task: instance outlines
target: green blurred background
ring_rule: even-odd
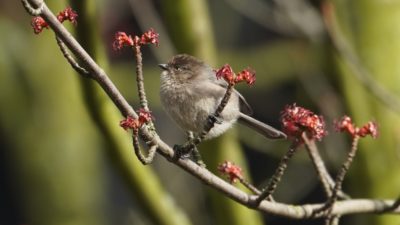
[[[355,198],[395,198],[400,192],[400,121],[398,104],[400,96],[400,0],[317,1],[293,0],[153,0],[119,0],[113,1],[73,0],[68,1],[48,1],[49,7],[56,13],[69,5],[78,12],[78,27],[64,24],[104,69],[134,107],[138,107],[134,78],[134,59],[132,51],[113,52],[111,45],[115,31],[139,34],[153,26],[160,34],[160,47],[143,48],[145,84],[151,108],[156,118],[155,124],[160,136],[171,145],[185,141],[184,134],[166,115],[161,108],[158,95],[159,75],[158,63],[166,62],[175,53],[189,53],[203,59],[216,68],[228,62],[237,72],[248,65],[257,71],[257,83],[252,87],[238,86],[253,107],[255,117],[279,128],[279,112],[285,105],[295,102],[325,116],[330,134],[318,144],[329,170],[335,175],[344,159],[350,140],[344,135],[334,133],[331,122],[345,114],[352,116],[358,125],[373,119],[380,124],[380,136],[377,140],[361,139],[359,153],[344,184],[344,190]],[[249,210],[211,189],[159,156],[151,166],[143,166],[135,159],[129,135],[118,126],[122,116],[93,81],[78,76],[64,59],[55,42],[54,35],[49,29],[36,36],[30,26],[31,17],[25,12],[20,2],[2,0],[0,6],[0,225],[95,225],[160,224],[166,225],[243,224],[323,224],[322,220],[294,221]],[[242,166],[248,178],[258,187],[265,185],[289,145],[288,141],[270,141],[239,125],[224,136],[200,145],[209,170],[215,171],[216,165],[226,159]],[[275,195],[278,201],[296,204],[325,201],[324,193],[305,151],[300,151],[293,159]],[[326,30],[321,8],[326,9],[334,15],[332,20],[360,62],[355,70],[350,58],[337,52]],[[354,224],[389,225],[400,224],[400,216],[357,215],[344,217],[340,224]],[[383,91],[377,93],[371,90],[371,86],[382,86]]]

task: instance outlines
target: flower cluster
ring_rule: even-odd
[[[249,85],[250,85],[254,84],[256,79],[255,76],[255,71],[250,68],[247,68],[237,74],[236,73],[235,81],[238,82],[244,81]]]
[[[153,118],[150,112],[143,109],[140,109],[138,112],[138,118],[136,119],[130,116],[129,116],[125,119],[121,121],[120,122],[120,126],[124,129],[126,130],[131,129],[136,132],[138,131],[140,127],[141,127],[145,124],[149,123]]]
[[[57,18],[61,23],[62,23],[67,20],[71,22],[75,25],[77,24],[77,20],[78,14],[70,7],[68,7],[62,11],[58,13]],[[45,20],[42,17],[38,16],[33,18],[32,17],[31,25],[33,29],[35,34],[38,34],[42,32],[44,28],[48,29],[50,27],[49,26]]]
[[[236,74],[234,72],[230,65],[226,64],[224,66],[217,70],[216,71],[216,77],[219,79],[223,78],[225,81],[232,85],[234,85],[240,82],[245,81],[246,83],[250,85],[254,84],[255,80],[256,80],[255,75],[255,71],[249,68],[245,69],[242,71]]]
[[[66,20],[70,21],[72,24],[76,25],[77,23],[77,19],[78,15],[71,7],[67,7],[67,8],[60,12],[59,13],[57,16],[57,18],[61,23],[65,21]]]
[[[217,168],[222,174],[227,175],[228,178],[231,184],[237,181],[238,180],[242,179],[242,169],[238,166],[233,163],[234,162],[226,161],[222,162],[224,163],[219,164]]]
[[[158,36],[159,38],[159,34],[154,31],[155,30],[151,28],[151,29],[141,35],[141,37],[135,35],[133,38],[131,35],[128,35],[124,32],[117,32],[115,35],[115,39],[113,43],[113,49],[115,50],[119,50],[126,46],[134,47],[135,46],[140,46],[148,44],[155,44],[157,47],[159,43]]]
[[[140,43],[141,45],[148,44],[153,44],[157,46],[158,46],[159,42],[158,38],[159,36],[159,34],[155,32],[153,28],[150,28],[147,32],[143,33],[140,39]]]
[[[33,18],[32,17],[31,24],[31,25],[33,29],[35,34],[37,34],[41,33],[44,28],[48,29],[49,25],[47,23],[42,17],[38,16]]]
[[[113,43],[113,49],[115,50],[119,50],[125,46],[133,46],[134,44],[133,38],[132,38],[130,34],[129,36],[124,32],[117,32],[115,35],[115,39]]]
[[[307,133],[311,139],[321,140],[327,133],[325,129],[325,123],[322,116],[318,116],[311,111],[307,109],[298,106],[294,103],[293,105],[287,105],[281,113],[281,121],[283,126],[283,130],[289,137],[301,139],[300,138],[303,132]]]
[[[346,132],[350,134],[353,137],[357,136],[362,137],[369,135],[373,138],[376,138],[378,135],[378,125],[374,122],[369,122],[360,128],[355,126],[355,125],[352,121],[352,120],[349,116],[345,116],[340,120],[335,122],[334,124],[337,131],[342,132]]]

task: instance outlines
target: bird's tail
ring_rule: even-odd
[[[255,130],[262,135],[268,138],[273,139],[283,139],[287,137],[284,133],[268,125],[249,116],[245,114],[241,113],[240,112],[240,116],[238,120],[241,123]]]

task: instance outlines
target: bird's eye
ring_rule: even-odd
[[[174,66],[175,70],[176,70],[180,72],[185,70],[185,67],[183,66],[176,65]]]

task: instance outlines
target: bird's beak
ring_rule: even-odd
[[[163,70],[167,70],[167,64],[159,64],[158,66]]]

